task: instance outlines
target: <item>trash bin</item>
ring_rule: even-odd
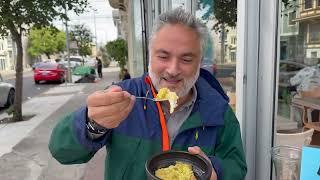
[[[276,180],[299,180],[300,178],[300,173],[301,153],[301,149],[296,147],[288,146],[275,146],[277,147],[273,147],[271,151],[272,159],[275,169]]]

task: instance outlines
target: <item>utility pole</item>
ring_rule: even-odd
[[[68,82],[71,83],[72,81],[71,73],[70,54],[70,48],[69,39],[68,24],[68,20],[66,20],[66,28],[65,26],[66,30],[66,47],[67,51],[68,67]],[[67,13],[67,4],[66,6],[65,13],[68,18]]]
[[[97,38],[96,23],[96,19],[95,12],[98,10],[93,8],[93,14],[94,20],[94,24],[95,38],[96,53],[96,55],[98,51],[98,47],[96,46],[98,46],[97,42]]]

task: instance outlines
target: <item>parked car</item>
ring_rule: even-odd
[[[308,65],[292,61],[281,60],[280,62],[279,73],[279,88],[278,92],[280,98],[281,97],[284,91],[293,92],[291,91],[296,91],[296,87],[290,84],[290,78],[291,78],[295,75],[302,69],[306,67],[308,67]]]
[[[71,70],[73,70],[77,67],[80,66],[79,63],[72,61],[70,61],[70,66]],[[67,68],[69,67],[69,65],[68,61],[64,60],[62,60],[57,63],[60,64]]]
[[[0,107],[8,107],[12,105],[13,105],[15,97],[15,87],[11,84],[4,82],[4,81],[0,73],[0,103]]]
[[[84,60],[83,59],[81,56],[71,56],[70,58],[70,62],[73,62],[79,66],[83,65]]]
[[[33,71],[34,70],[40,65],[43,63],[46,63],[55,62],[55,61],[51,59],[48,59],[46,60],[34,63],[32,66]]]
[[[217,66],[213,60],[204,58],[201,63],[201,68],[202,68],[208,71],[215,76],[217,72]]]
[[[65,82],[67,69],[66,69],[64,65],[56,63],[41,63],[34,71],[34,81],[37,85],[41,81],[58,81],[62,83]]]
[[[97,61],[94,59],[89,59],[85,60],[85,61],[84,65],[87,66],[88,66],[95,69],[96,67]]]

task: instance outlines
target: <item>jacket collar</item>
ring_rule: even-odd
[[[196,82],[195,86],[197,90],[197,99],[192,110],[192,114],[188,120],[182,125],[181,129],[196,127],[203,126],[220,126],[224,124],[224,114],[228,107],[228,100],[223,92],[221,92],[221,88],[220,84],[214,84],[208,81],[207,75],[201,74]],[[149,84],[145,82],[146,89],[150,90]],[[153,110],[157,111],[156,106],[151,105]],[[148,74],[146,73],[143,77],[144,80]],[[211,79],[213,78],[216,82],[216,80],[212,75]],[[149,93],[150,98],[153,95]]]

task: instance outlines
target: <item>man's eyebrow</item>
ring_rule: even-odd
[[[188,53],[184,53],[181,55],[182,57],[189,56],[193,57],[196,56],[195,54],[191,52],[186,52]]]
[[[169,52],[163,49],[159,49],[154,52],[156,53],[160,53],[169,54]]]

